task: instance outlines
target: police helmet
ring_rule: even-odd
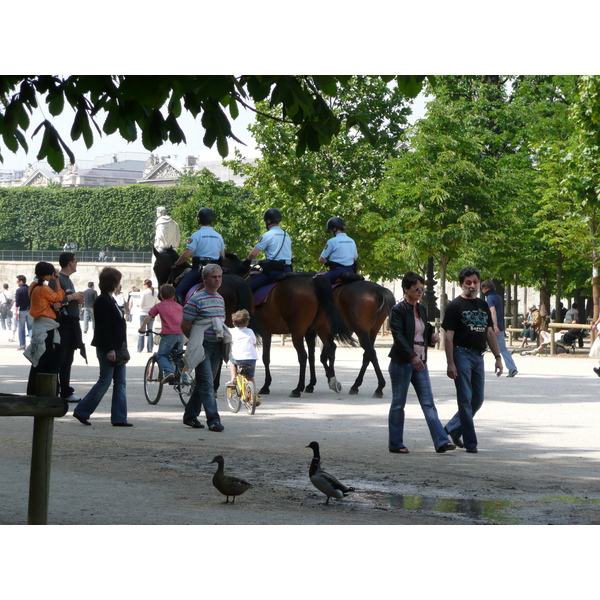
[[[333,229],[344,231],[346,226],[344,220],[339,217],[333,217],[328,220],[326,232],[333,232]]]
[[[263,216],[263,219],[267,225],[270,224],[278,224],[282,221],[282,216],[279,210],[274,208],[271,208],[266,210]]]
[[[215,219],[215,213],[209,208],[203,208],[198,211],[197,215],[197,219],[201,225],[210,225]]]

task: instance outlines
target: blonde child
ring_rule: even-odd
[[[243,309],[232,314],[232,320],[235,327],[231,329],[232,338],[232,342],[230,358],[231,380],[227,385],[235,385],[235,380],[238,371],[238,367],[243,365],[248,367],[247,379],[255,384],[254,374],[256,362],[258,358],[258,354],[256,346],[256,338],[254,332],[248,328],[250,317],[247,310]]]

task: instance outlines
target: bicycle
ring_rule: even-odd
[[[175,366],[175,378],[168,383],[176,390],[184,407],[186,406],[195,386],[195,378],[194,374],[188,371],[183,359],[186,350],[181,349],[172,351],[169,357]],[[156,405],[162,396],[164,385],[163,379],[164,379],[163,371],[157,360],[157,353],[154,353],[149,359],[146,365],[144,373],[144,391],[146,399],[150,405]],[[155,335],[159,336],[162,334],[149,331],[144,335]]]
[[[242,402],[250,415],[254,415],[256,409],[258,398],[256,394],[255,384],[247,378],[248,365],[239,365],[237,374],[233,385],[227,386],[227,401],[229,409],[232,413],[236,413],[240,410]]]

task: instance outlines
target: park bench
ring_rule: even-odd
[[[54,423],[54,418],[62,417],[68,412],[68,405],[67,400],[56,396],[57,375],[45,374],[39,373],[36,380],[37,396],[31,396],[15,394],[0,394],[0,417],[34,417],[28,512],[28,524],[33,525],[47,524],[49,491]]]
[[[523,327],[520,328],[506,327],[504,332],[508,333],[509,339],[508,345],[511,346],[513,345],[513,335],[519,337],[523,330]]]

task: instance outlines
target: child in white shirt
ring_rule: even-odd
[[[230,357],[231,381],[227,385],[235,385],[235,380],[238,370],[238,366],[248,366],[246,378],[255,384],[254,374],[256,362],[258,358],[258,354],[256,346],[256,338],[254,332],[248,328],[250,317],[247,310],[243,309],[232,314],[232,320],[235,327],[230,330],[232,335],[232,343]]]

